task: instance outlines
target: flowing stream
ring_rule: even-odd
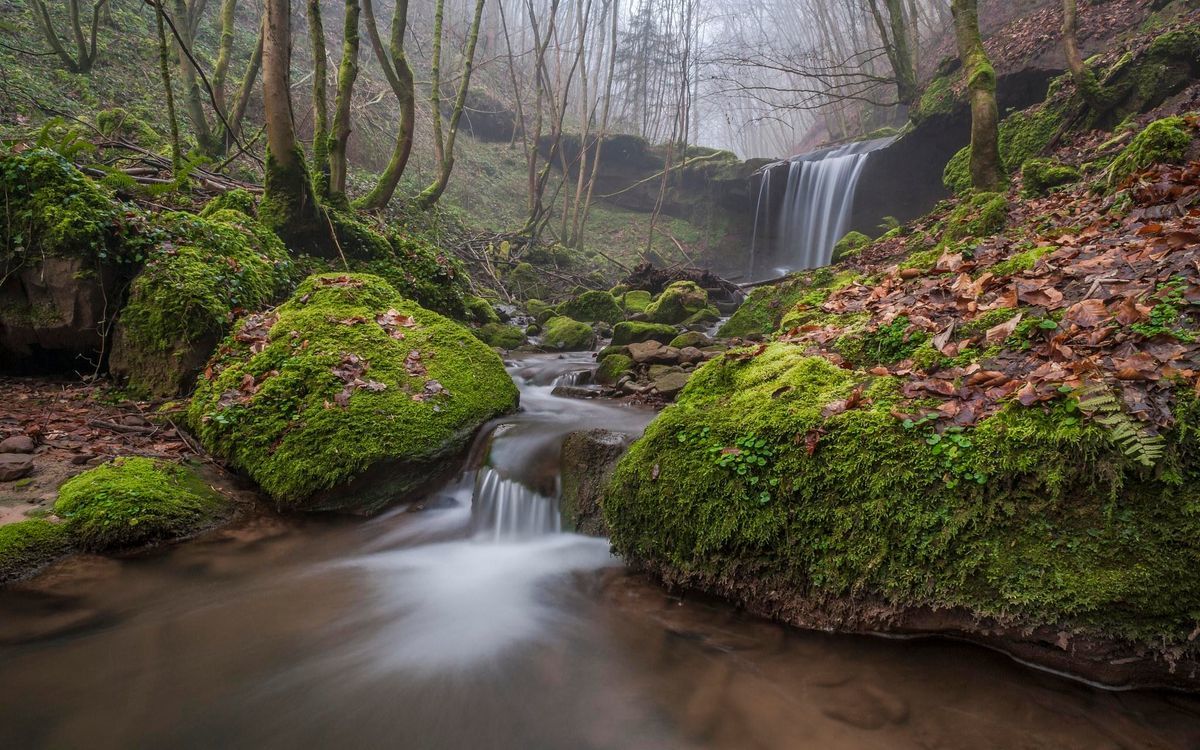
[[[1031,670],[984,649],[936,640],[906,641],[800,632],[751,618],[699,596],[676,597],[622,568],[604,541],[561,532],[556,510],[558,448],[567,432],[596,426],[639,434],[653,414],[618,403],[555,397],[554,385],[587,383],[590,356],[531,356],[510,366],[522,392],[522,412],[491,425],[478,442],[461,477],[419,504],[370,520],[259,516],[184,544],[124,559],[76,558],[17,588],[0,591],[0,748],[398,748],[416,750],[562,750],[961,748],[1200,748],[1200,700],[1168,693],[1106,692]]]

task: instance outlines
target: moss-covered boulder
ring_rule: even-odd
[[[723,594],[759,612],[809,627],[952,632],[986,641],[1002,631],[1013,634],[1010,645],[1046,639],[1040,658],[1063,653],[1054,640],[1065,636],[1124,643],[1132,653],[1153,646],[1186,659],[1200,606],[1200,476],[1197,464],[1200,409],[1194,396],[1182,396],[1159,470],[1148,471],[1112,443],[1103,425],[1079,418],[1067,399],[1033,408],[1014,403],[970,428],[939,431],[891,413],[903,397],[904,379],[841,369],[825,359],[806,356],[804,347],[777,342],[757,355],[719,357],[697,371],[674,406],[666,408],[621,461],[603,506],[615,549],[627,560],[672,582]],[[931,609],[947,613],[944,618],[921,619]],[[1118,649],[1103,652],[1101,668]]]
[[[469,296],[466,300],[466,307],[470,321],[482,326],[491,323],[501,323],[500,317],[492,303],[483,298],[475,296]]]
[[[468,319],[469,288],[467,271],[457,257],[418,234],[405,232],[392,233],[387,239],[386,249],[366,260],[351,265],[352,269],[382,277],[403,296],[428,309],[454,319],[464,321]]]
[[[852,256],[871,244],[871,238],[860,232],[852,231],[839,240],[834,246],[831,261],[832,263],[836,263],[843,259]]]
[[[713,344],[712,340],[702,332],[694,331],[688,331],[680,334],[666,343],[668,346],[680,349],[691,347],[699,349]]]
[[[858,277],[855,273],[847,271],[838,273],[827,267],[794,274],[776,283],[755,288],[730,318],[718,331],[718,336],[724,338],[752,338],[772,334],[781,328],[786,316],[795,311],[791,322],[796,325],[820,314],[820,307],[831,293],[852,284]]]
[[[555,307],[539,299],[530,299],[526,303],[525,307],[528,314],[540,325],[556,315]]]
[[[1024,195],[1028,197],[1037,197],[1046,195],[1051,189],[1076,182],[1080,179],[1081,174],[1078,168],[1051,159],[1041,158],[1027,159],[1021,169]]]
[[[624,293],[621,298],[621,303],[626,312],[630,314],[644,313],[653,301],[653,296],[649,291],[641,290],[631,290]]]
[[[70,542],[65,525],[51,522],[45,519],[30,519],[0,526],[0,582],[22,578],[67,552],[70,548]]]
[[[693,281],[678,281],[671,284],[646,308],[645,313],[650,322],[675,325],[680,324],[710,309],[707,292]]]
[[[220,494],[208,486],[191,470],[186,467],[142,457],[117,458],[68,480],[61,488],[54,508],[74,544],[81,549],[101,551],[139,546],[189,535],[209,526],[229,513],[228,503]]]
[[[1063,125],[1063,114],[1048,103],[1008,115],[999,125],[999,147],[1002,165],[1008,174],[1018,171],[1026,160],[1042,153],[1052,141]],[[943,179],[946,187],[957,194],[964,194],[972,188],[969,165],[970,159],[970,150],[969,146],[958,151],[946,166]]]
[[[544,349],[556,351],[583,351],[590,350],[596,343],[596,333],[591,326],[564,316],[557,316],[549,319],[545,322],[542,332],[541,344]]]
[[[499,357],[464,327],[403,297],[381,278],[365,274],[323,274],[306,279],[287,302],[269,315],[254,315],[242,320],[223,344],[191,401],[187,418],[206,448],[247,473],[283,508],[371,512],[411,495],[442,473],[483,422],[516,408],[518,394]]]
[[[516,349],[526,343],[526,334],[518,327],[495,322],[486,324],[478,328],[474,332],[477,337],[491,347],[506,350]]]
[[[1176,163],[1182,160],[1192,142],[1195,131],[1183,117],[1170,117],[1155,121],[1142,130],[1133,140],[1114,160],[1107,170],[1107,185],[1110,190],[1121,187],[1135,174],[1157,163]]]
[[[984,238],[1002,231],[1007,221],[1008,199],[1004,193],[975,193],[965,200],[947,217],[945,231],[943,235],[943,242],[950,242],[972,238]]]
[[[563,303],[558,309],[558,313],[578,321],[591,323],[600,322],[614,324],[624,320],[625,314],[615,298],[607,291],[590,290]]]
[[[601,360],[595,375],[596,382],[605,385],[613,385],[624,375],[632,371],[635,362],[628,355],[620,353],[612,353]]]
[[[203,218],[183,213],[166,214],[159,223],[168,238],[136,277],[130,289],[129,300],[117,321],[109,365],[112,374],[125,379],[136,392],[164,398],[188,391],[211,354],[238,314],[259,310],[283,296],[292,284],[293,265],[281,241],[252,217],[232,209],[220,209]]]
[[[613,327],[612,345],[617,346],[654,340],[667,345],[679,332],[675,326],[665,324],[636,321],[624,321]]]

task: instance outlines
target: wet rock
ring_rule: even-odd
[[[665,346],[655,341],[649,341],[642,343],[628,345],[629,355],[636,364],[666,364],[671,365],[678,364],[680,360],[680,351],[672,347]]]
[[[689,331],[680,334],[670,341],[668,345],[681,349],[689,347],[701,348],[712,345],[712,341],[708,336],[701,332],[695,331]]]
[[[689,346],[680,349],[680,361],[686,363],[694,363],[706,360],[708,357],[705,353],[694,347]]]
[[[672,400],[686,385],[690,378],[690,374],[682,371],[678,371],[668,373],[653,381],[653,387],[657,393],[665,399]]]
[[[26,454],[6,453],[0,455],[0,482],[10,482],[18,480],[29,475],[33,469],[33,458]]]
[[[629,437],[621,433],[600,429],[570,433],[565,439],[561,450],[560,465],[562,489],[560,507],[565,527],[587,535],[601,537],[609,535],[603,517],[601,504],[605,488],[618,461],[630,443]]]
[[[0,454],[29,454],[34,452],[35,448],[35,443],[30,437],[23,435],[15,435],[0,441]]]

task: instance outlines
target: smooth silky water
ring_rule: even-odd
[[[982,648],[935,640],[905,641],[806,633],[763,622],[701,597],[676,598],[622,568],[604,541],[561,533],[555,505],[559,445],[567,432],[596,426],[639,433],[653,414],[613,402],[554,397],[554,383],[585,383],[590,358],[537,356],[514,363],[510,370],[521,386],[523,411],[490,426],[458,480],[414,505],[371,520],[258,517],[160,552],[123,559],[76,558],[19,587],[0,592],[0,748],[380,748],[481,750],[718,748],[732,750],[796,748],[1200,748],[1200,701],[1176,694],[1102,691],[1025,668]]]

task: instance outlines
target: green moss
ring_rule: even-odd
[[[558,307],[558,313],[578,321],[587,322],[606,322],[612,324],[618,323],[624,319],[625,315],[617,301],[609,292],[592,290],[572,298]]]
[[[634,363],[632,359],[625,354],[614,353],[604,358],[597,369],[596,374],[596,382],[607,385],[615,384],[622,376],[633,369]]]
[[[1082,175],[1077,168],[1049,159],[1035,158],[1026,160],[1021,169],[1023,181],[1023,191],[1026,197],[1036,197],[1045,195],[1053,188],[1077,182]]]
[[[71,548],[65,525],[52,523],[43,519],[32,519],[0,526],[0,582],[22,577],[67,552]]]
[[[385,279],[402,295],[429,309],[456,320],[464,321],[468,319],[467,299],[470,295],[467,271],[454,254],[444,250],[417,233],[393,233],[388,239],[387,253],[368,262],[352,264],[352,269],[376,275]]]
[[[289,508],[374,510],[420,489],[466,443],[481,424],[516,407],[517,391],[498,356],[463,327],[406,299],[381,278],[363,274],[328,274],[308,278],[273,315],[248,317],[224,343],[211,367],[211,378],[202,379],[189,406],[188,421],[208,450],[243,470],[281,505]],[[388,466],[387,483],[353,485],[336,493],[320,493],[351,481],[376,466]]]
[[[147,123],[119,106],[99,111],[95,116],[96,127],[105,137],[124,139],[147,148],[155,148],[161,144],[163,138]]]
[[[0,153],[0,271],[5,275],[27,262],[46,256],[80,257],[107,263],[122,260],[123,210],[96,183],[86,177],[61,155],[48,149],[34,149],[20,153]]]
[[[953,87],[954,80],[952,76],[942,75],[931,81],[922,94],[919,104],[917,115],[918,119],[924,119],[934,115],[950,113],[953,109],[955,102]]]
[[[1049,145],[1062,126],[1062,114],[1048,104],[1014,113],[1003,120],[999,127],[999,147],[1002,165],[1007,173],[1011,174],[1019,170],[1026,160],[1039,154]],[[944,170],[943,180],[946,187],[956,194],[964,194],[972,188],[969,164],[970,158],[970,147],[965,147],[954,155]]]
[[[673,326],[664,324],[635,321],[624,321],[616,325],[613,330],[612,345],[619,346],[634,343],[640,343],[651,340],[666,344],[676,337],[679,333],[678,329]]]
[[[852,257],[872,243],[872,239],[866,235],[859,232],[852,231],[836,243],[834,247],[831,262],[836,263],[845,258]]]
[[[256,216],[256,199],[250,192],[239,188],[221,194],[209,201],[200,213],[201,217],[207,218],[218,212],[229,210],[240,212],[251,217]]]
[[[680,349],[688,347],[698,348],[709,344],[709,338],[702,333],[693,331],[690,331],[680,334],[668,342],[668,345]]]
[[[646,308],[645,314],[652,323],[677,324],[682,323],[698,313],[705,311],[709,307],[707,292],[692,281],[679,281],[671,284]]]
[[[468,317],[473,322],[480,325],[485,325],[491,323],[501,323],[500,318],[496,310],[488,300],[475,296],[468,296],[465,301]]]
[[[516,349],[526,343],[526,335],[520,328],[495,322],[486,324],[474,330],[475,335],[491,347],[506,350]]]
[[[280,298],[291,285],[292,263],[279,238],[245,214],[227,208],[210,214],[208,220],[184,213],[165,214],[160,223],[170,238],[144,267],[131,286],[129,301],[119,317],[119,342],[114,354],[113,370],[127,377],[135,390],[161,396],[172,395],[188,387],[206,357],[240,312],[257,310]],[[197,346],[204,348],[194,356],[192,350]]]
[[[943,242],[950,242],[971,238],[981,239],[999,233],[1004,227],[1007,221],[1008,204],[1006,195],[1002,193],[976,193],[952,211],[947,218],[945,231],[943,235]]]
[[[621,299],[621,304],[627,312],[633,314],[643,312],[649,307],[653,300],[653,296],[650,292],[643,290],[632,290],[625,293]]]
[[[595,332],[591,326],[564,316],[556,316],[547,320],[544,325],[542,337],[542,345],[545,349],[561,351],[574,351],[589,350],[594,346],[596,338]]]
[[[1169,117],[1151,123],[1119,154],[1109,167],[1107,183],[1110,190],[1122,186],[1135,174],[1157,163],[1177,163],[1183,159],[1192,141],[1192,129],[1182,117]]]
[[[79,548],[99,551],[137,546],[187,535],[210,524],[227,513],[227,504],[220,494],[210,488],[190,469],[168,463],[140,457],[115,459],[68,480],[60,489],[54,512],[64,520],[71,538]]]
[[[538,299],[531,299],[526,302],[526,309],[529,315],[533,317],[539,324],[544,324],[546,320],[555,316],[555,308],[552,306]]]
[[[943,254],[942,248],[938,248],[932,248],[911,253],[899,265],[900,270],[915,269],[926,271],[932,269]]]
[[[538,298],[551,291],[544,282],[542,277],[534,266],[526,262],[521,262],[508,271],[506,278],[507,286],[518,298]]]
[[[847,372],[822,359],[805,357],[800,347],[774,343],[756,358],[718,358],[697,371],[675,405],[667,408],[619,463],[603,505],[615,549],[627,559],[664,571],[672,580],[715,590],[767,588],[819,603],[828,597],[879,597],[900,606],[965,607],[978,614],[1032,625],[1065,623],[1147,643],[1186,644],[1200,609],[1200,487],[1195,481],[1196,437],[1191,431],[1173,435],[1172,461],[1193,461],[1155,475],[1144,472],[1114,449],[1102,429],[1066,418],[1059,407],[1027,409],[1016,404],[959,435],[969,446],[958,451],[952,471],[932,449],[925,429],[906,429],[889,413],[899,397],[899,381]],[[870,402],[830,417],[821,416],[826,405],[845,398],[859,385]],[[722,463],[728,447],[746,445],[749,437],[755,465]],[[949,474],[985,476],[984,483],[949,485]],[[801,437],[815,434],[819,437],[811,454]]]
[[[928,340],[928,335],[920,330],[910,330],[910,319],[906,316],[899,316],[892,323],[870,330],[866,329],[852,330],[839,338],[834,344],[835,350],[854,366],[864,368],[882,364],[892,364],[912,356],[913,352]]]
[[[1034,247],[1015,254],[1004,260],[997,263],[986,270],[997,276],[1007,276],[1032,270],[1036,265],[1039,259],[1057,250],[1056,246],[1049,245]]]

